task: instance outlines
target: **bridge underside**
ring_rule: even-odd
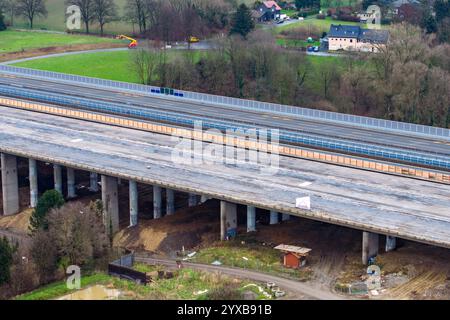
[[[215,198],[233,203],[238,203],[363,230],[450,248],[450,187],[446,185],[342,167],[294,158],[280,156],[278,173],[268,175],[259,164],[238,166],[219,163],[204,163],[174,162],[172,156],[179,141],[168,136],[110,126],[1,107],[0,122],[0,152],[26,157],[108,175]],[[296,199],[308,196],[311,198],[311,210],[296,208]]]

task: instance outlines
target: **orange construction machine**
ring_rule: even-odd
[[[128,46],[129,49],[132,49],[137,47],[138,46],[138,42],[137,40],[132,38],[125,35],[120,35],[116,37],[116,39],[127,40],[131,41],[130,42],[130,44]]]

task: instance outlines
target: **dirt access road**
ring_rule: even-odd
[[[303,296],[307,299],[332,300],[342,300],[347,298],[335,294],[331,292],[315,288],[296,281],[263,273],[253,271],[239,268],[235,268],[223,266],[218,266],[202,264],[183,262],[183,266],[186,267],[198,270],[210,272],[219,272],[224,274],[241,278],[245,278],[264,283],[270,282],[274,282],[284,290],[291,292],[300,296]],[[154,258],[145,257],[141,256],[137,256],[135,261],[149,264],[164,265],[164,266],[176,268],[178,264],[174,260]]]

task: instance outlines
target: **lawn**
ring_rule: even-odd
[[[39,59],[22,62],[15,64],[15,66],[72,74],[91,77],[101,78],[111,80],[135,83],[139,83],[139,80],[132,70],[132,66],[131,62],[133,51],[114,51],[112,52],[104,52],[88,53],[56,57]],[[169,52],[169,59],[187,52],[184,50],[173,50]],[[194,51],[194,60],[199,59],[202,53],[201,51]]]
[[[214,273],[208,273],[187,268],[173,272],[173,277],[168,279],[159,279],[155,278],[149,285],[139,285],[134,282],[110,276],[104,273],[99,273],[92,275],[85,276],[81,278],[81,289],[85,289],[91,286],[98,285],[102,285],[108,288],[114,288],[120,290],[124,295],[123,299],[131,299],[135,300],[144,299],[164,299],[201,300],[210,299],[209,293],[224,288],[230,288],[235,298],[239,298],[244,291],[250,291],[254,292],[257,299],[265,299],[264,295],[258,292],[257,288],[253,286],[253,282],[246,280],[236,280],[230,277],[221,275]],[[55,299],[77,291],[68,289],[65,281],[59,281],[54,283],[47,285],[33,291],[16,297],[15,300],[44,300]],[[137,264],[134,268],[142,272],[151,272],[157,270],[164,270],[164,267],[156,267],[143,264]]]
[[[0,32],[0,54],[3,53],[23,51],[39,48],[74,45],[85,44],[110,43],[121,41],[119,40],[90,36],[73,35],[41,32],[33,32],[11,31],[9,30]]]
[[[299,20],[298,22],[289,24],[275,28],[276,33],[280,33],[284,30],[288,30],[297,28],[301,27],[306,28],[317,28],[321,32],[328,32],[330,28],[331,24],[355,25],[359,25],[362,27],[366,27],[366,25],[361,23],[336,20],[331,19],[331,17],[326,17],[326,19],[318,19],[314,16],[310,16],[303,20],[304,21]]]
[[[130,71],[131,65],[129,51],[117,51],[115,52],[103,52],[79,54],[33,60],[28,61],[15,64],[17,66],[50,71],[59,72],[78,75],[91,77],[102,78],[112,80],[130,82],[138,82],[138,78]]]

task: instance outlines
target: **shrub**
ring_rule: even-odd
[[[212,288],[214,289],[210,290],[206,297],[209,300],[242,300],[242,294],[239,290],[238,292],[238,287],[235,285],[228,284],[223,286]]]
[[[63,196],[58,191],[54,190],[49,190],[44,193],[39,199],[35,209],[32,214],[30,218],[30,230],[33,234],[40,229],[47,229],[48,227],[47,215],[50,210],[54,208],[58,208],[62,206],[65,202]]]
[[[323,14],[319,14],[315,17],[318,19],[324,19],[327,17]]]
[[[356,16],[344,14],[339,14],[337,17],[338,20],[346,21],[351,22],[360,22],[360,18]]]
[[[14,247],[11,245],[6,237],[2,237],[4,238],[0,238],[0,285],[4,284],[9,283],[11,276],[11,266],[13,262],[13,257]]]

